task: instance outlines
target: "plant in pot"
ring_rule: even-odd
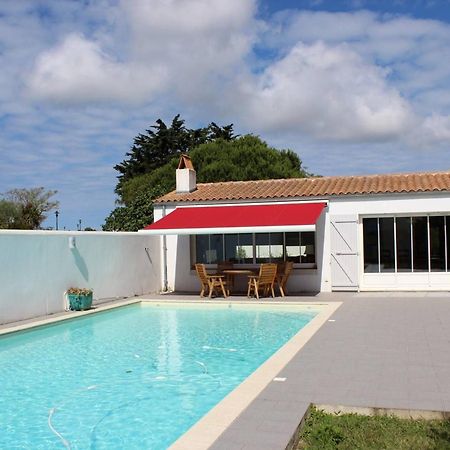
[[[92,305],[93,295],[93,290],[88,288],[81,288],[71,287],[66,291],[69,302],[69,306],[70,310],[75,310],[77,311],[90,309]]]

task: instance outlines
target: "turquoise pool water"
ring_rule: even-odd
[[[289,307],[253,307],[159,306],[137,304],[34,330],[0,337],[0,449],[165,449],[240,383],[317,314],[317,310],[303,311]]]

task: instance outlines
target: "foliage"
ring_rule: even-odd
[[[212,121],[206,128],[190,129],[186,128],[182,119],[177,114],[169,127],[160,119],[144,134],[138,134],[131,149],[126,155],[128,157],[114,168],[120,173],[118,183],[115,190],[119,197],[118,202],[120,206],[113,210],[103,225],[103,230],[112,230],[135,231],[152,222],[152,203],[154,199],[167,193],[175,188],[176,170],[180,154],[188,152],[193,162],[197,175],[197,182],[201,183],[210,182],[233,181],[306,177],[311,175],[302,167],[302,162],[296,153],[290,150],[279,150],[270,147],[258,137],[252,135],[234,136],[233,124],[221,127]]]
[[[231,141],[218,141],[201,145],[189,154],[197,171],[197,181],[202,182],[235,181],[289,178],[310,176],[307,172],[303,170],[301,161],[297,154],[290,150],[278,150],[269,146],[258,137],[251,135],[246,135]]]
[[[137,231],[143,228],[153,222],[153,200],[167,192],[167,190],[158,185],[148,190],[142,192],[137,195],[135,199],[126,206],[121,206],[114,209],[108,217],[102,227],[103,231]]]
[[[93,289],[87,288],[69,287],[66,292],[67,294],[78,295],[90,295],[93,293]]]
[[[259,138],[251,135],[246,135],[230,141],[220,140],[201,145],[189,153],[197,174],[197,182],[201,183],[210,182],[290,178],[311,176],[308,172],[302,168],[302,163],[297,154],[290,150],[277,150],[269,146]],[[175,172],[178,162],[178,156],[168,163],[152,172],[132,179],[123,185],[123,194],[122,199],[126,206],[138,195],[150,189],[156,184],[166,188],[165,194],[175,188]]]
[[[186,152],[199,145],[207,142],[211,142],[217,139],[230,140],[235,138],[232,124],[222,127],[212,122],[207,127],[195,129],[189,129],[185,127],[184,120],[180,119],[180,114],[174,117],[170,126],[168,126],[160,119],[143,134],[136,136],[132,147],[126,154],[127,158],[113,168],[120,173],[118,183],[115,191],[121,198],[123,193],[123,184],[135,177],[147,173],[151,172],[167,163],[173,157]]]
[[[3,211],[9,211],[9,215],[7,216],[8,228],[25,229],[38,229],[47,217],[47,213],[52,210],[58,208],[59,202],[49,200],[58,191],[46,190],[42,187],[28,189],[13,189],[4,194],[5,199],[2,208]],[[0,226],[3,226],[0,217]]]
[[[338,415],[328,414],[313,408],[300,435],[300,442],[296,450],[376,450],[380,449],[391,450],[407,450],[450,449],[450,421],[401,419],[393,416],[365,416],[354,414],[348,414]]]
[[[15,203],[10,201],[4,200],[0,200],[0,229],[13,229],[18,227],[18,223],[20,218],[20,210],[19,206]]]

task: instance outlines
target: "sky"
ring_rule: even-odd
[[[58,190],[60,228],[75,229],[80,218],[84,227],[99,228],[115,205],[114,189],[118,174],[112,167],[123,160],[136,134],[144,132],[159,118],[169,123],[178,112],[190,128],[205,126],[212,121],[222,125],[233,123],[237,134],[254,133],[276,148],[289,148],[297,152],[309,171],[323,176],[450,170],[450,0],[63,0],[0,0],[0,194],[13,188],[43,187]],[[56,217],[52,214],[44,225],[54,226]]]

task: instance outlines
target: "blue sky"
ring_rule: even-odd
[[[213,0],[20,0],[0,1],[0,193],[13,188],[42,186],[58,190],[57,198],[60,202],[60,226],[73,230],[81,217],[83,226],[99,227],[114,207],[116,176],[113,166],[124,159],[134,136],[148,128],[158,118],[168,121],[179,112],[190,127],[204,126],[211,121],[223,124],[234,122],[237,133],[256,133],[275,147],[295,150],[312,173],[332,175],[449,170],[450,162],[450,0],[372,0],[299,1]],[[46,223],[54,225],[54,215]]]

